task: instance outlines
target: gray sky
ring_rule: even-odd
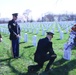
[[[11,14],[15,12],[17,12],[21,15],[24,11],[24,10],[29,9],[32,11],[31,14],[31,16],[34,18],[32,19],[36,19],[42,15],[43,13],[48,12],[57,13],[55,14],[62,13],[66,13],[64,12],[72,13],[76,13],[76,0],[0,0],[0,9],[1,17],[11,17]]]

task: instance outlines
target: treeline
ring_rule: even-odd
[[[48,22],[55,21],[57,18],[57,21],[76,21],[76,14],[60,14],[56,15],[52,14],[48,14],[44,15],[41,19],[36,20],[39,21],[43,21],[41,22],[48,21],[46,22],[50,21]]]
[[[41,17],[36,20],[37,22],[52,22],[57,20],[58,21],[76,21],[76,14],[57,14],[59,15],[51,14],[45,14],[45,15]],[[5,18],[0,18],[0,23],[9,23],[7,22],[11,19]],[[22,18],[18,19],[18,22],[34,22],[35,20],[31,19],[26,21]]]

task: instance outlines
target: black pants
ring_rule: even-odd
[[[46,69],[49,69],[50,67],[53,63],[56,57],[57,57],[55,53],[55,56],[53,57],[50,56],[52,55],[46,54],[45,57],[41,58],[43,57],[39,58],[38,56],[36,57],[35,58],[35,62],[39,63],[38,64],[34,66],[39,67],[39,69],[42,68],[45,61],[49,61],[49,62],[46,67]]]

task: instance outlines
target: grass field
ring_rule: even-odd
[[[24,43],[24,39],[23,38],[25,37],[21,38],[20,43],[20,54],[21,58],[17,59],[12,59],[11,56],[12,56],[10,46],[11,48],[11,41],[10,43],[9,36],[7,34],[3,34],[2,32],[2,35],[4,42],[1,42],[0,45],[0,75],[76,75],[76,57],[75,59],[76,55],[76,49],[75,47],[72,51],[72,56],[70,61],[67,61],[62,58],[63,56],[63,44],[67,41],[69,34],[66,34],[64,30],[64,39],[62,40],[59,39],[59,34],[57,28],[56,26],[55,29],[55,34],[53,40],[52,38],[53,46],[54,50],[57,55],[57,58],[52,66],[53,68],[53,70],[49,72],[48,73],[44,72],[46,66],[48,62],[49,61],[45,62],[44,66],[41,70],[36,73],[27,73],[27,67],[30,65],[37,64],[33,61],[34,57],[34,53],[36,49],[37,48],[33,46],[32,43],[32,36],[34,35],[28,32],[28,42],[26,43]],[[38,37],[37,40],[38,40],[43,37],[46,37],[41,35],[41,31],[38,32],[40,33],[36,36]],[[25,32],[23,31],[25,30],[22,30],[21,35],[23,36]]]

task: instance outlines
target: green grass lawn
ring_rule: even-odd
[[[11,47],[11,43],[9,39],[9,36],[5,34],[2,33],[2,35],[4,42],[1,42],[0,45],[0,75],[76,75],[76,57],[75,59],[76,53],[76,48],[73,49],[72,52],[71,60],[69,61],[67,61],[62,58],[63,56],[63,44],[67,41],[69,34],[66,34],[64,30],[63,29],[64,33],[64,39],[62,40],[59,39],[59,35],[56,25],[55,28],[55,34],[53,40],[52,38],[53,46],[54,50],[57,55],[57,57],[55,61],[52,66],[53,68],[53,70],[49,72],[48,73],[44,72],[46,66],[48,62],[49,61],[45,62],[44,66],[41,70],[36,73],[27,73],[27,67],[30,65],[37,64],[33,61],[34,57],[34,53],[36,49],[37,48],[33,46],[32,43],[32,36],[35,35],[28,32],[28,42],[26,43],[24,43],[24,35],[25,31],[23,29],[21,33],[21,34],[23,38],[21,38],[20,43],[20,54],[21,58],[17,59],[12,59],[11,57],[12,55],[10,47]],[[43,37],[46,37],[41,35],[41,30],[40,30],[38,35],[37,36],[37,40],[38,40]]]

